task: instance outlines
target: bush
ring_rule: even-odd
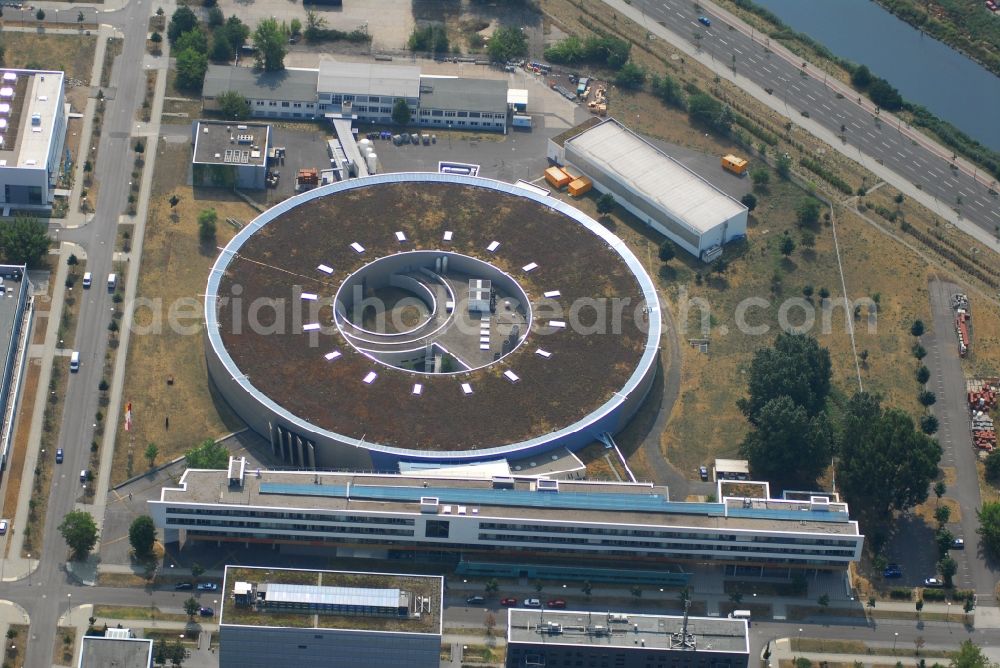
[[[921,429],[926,435],[932,435],[937,432],[939,426],[938,419],[933,415],[925,415],[921,417],[920,423]]]
[[[922,594],[922,598],[926,601],[932,601],[941,602],[946,600],[946,594],[945,590],[924,588]]]
[[[926,366],[922,366],[918,368],[916,374],[916,378],[918,382],[922,385],[927,383],[930,377],[930,371]]]
[[[913,590],[909,588],[898,587],[890,590],[890,598],[896,600],[912,600]]]
[[[922,320],[917,319],[913,323],[910,330],[911,335],[918,337],[922,335],[925,331],[924,324]]]
[[[928,407],[936,403],[936,396],[934,392],[928,390],[924,390],[918,395],[918,399],[923,406]]]
[[[986,479],[992,482],[1000,481],[1000,450],[995,450],[988,454],[985,460],[985,475]]]

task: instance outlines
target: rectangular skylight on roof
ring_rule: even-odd
[[[464,394],[469,395],[473,393],[472,386],[468,383],[462,383],[461,388]]]
[[[490,347],[489,343],[482,343],[481,341],[480,346],[480,350],[488,350],[491,348]]]
[[[302,293],[301,296],[302,300],[316,301],[318,297],[317,296],[316,294],[310,293]]]
[[[533,262],[532,262],[522,267],[523,271],[528,272],[529,272],[538,267],[537,263]]]
[[[406,241],[406,237],[405,233],[401,231],[397,231],[395,234],[396,237],[399,242],[404,242]]]
[[[453,237],[453,232],[449,230],[450,231],[445,231],[443,235],[443,240],[448,242],[452,241]]]
[[[371,371],[362,379],[365,384],[370,384],[376,379],[377,375],[375,372]]]
[[[519,381],[519,377],[513,372],[509,370],[504,371],[504,375],[510,382],[515,383]]]
[[[413,395],[417,395],[418,396],[422,394],[422,384],[418,383],[417,383],[413,385],[412,393]]]
[[[341,353],[338,351],[331,351],[324,356],[327,361],[332,361],[340,357]]]
[[[365,249],[359,243],[355,242],[351,243],[351,247],[355,252],[359,253],[363,253]]]
[[[326,264],[321,264],[316,268],[320,271],[329,275],[333,275],[334,269]]]
[[[548,291],[543,293],[544,298],[557,298],[561,296],[561,292],[558,290]]]
[[[548,358],[551,357],[552,353],[548,351],[547,351],[540,348],[535,350],[536,353],[544,358]]]
[[[495,252],[501,243],[497,241],[493,241],[487,246],[487,250],[490,252]]]
[[[320,323],[310,323],[303,325],[303,331],[316,331],[320,329]]]
[[[551,320],[548,324],[554,328],[566,328],[566,322],[558,320]]]

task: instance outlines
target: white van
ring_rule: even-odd
[[[92,283],[92,276],[91,272],[85,272],[83,276],[82,286],[86,289],[91,287]]]
[[[115,273],[110,273],[108,276],[107,284],[109,292],[113,292],[116,288],[117,282],[117,277]]]
[[[71,355],[70,364],[70,368],[71,372],[78,372],[80,367],[80,355],[78,351],[73,351]]]
[[[751,610],[735,610],[727,616],[732,619],[745,619],[749,628],[751,621]]]

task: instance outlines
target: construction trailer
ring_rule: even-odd
[[[741,176],[747,172],[748,166],[748,162],[747,160],[731,154],[721,157],[721,165],[725,170],[737,175]]]
[[[554,166],[545,170],[545,178],[554,188],[559,189],[563,188],[573,180],[571,176],[558,167]]]
[[[581,196],[592,189],[592,180],[584,176],[582,176],[570,182],[568,189],[569,195],[576,197]]]

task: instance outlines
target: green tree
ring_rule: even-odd
[[[205,209],[200,212],[198,217],[199,233],[199,238],[202,243],[213,243],[216,237],[217,221],[217,212],[213,209]]]
[[[666,263],[672,261],[676,256],[676,248],[672,241],[665,239],[660,245],[658,253],[658,257],[660,261]]]
[[[150,36],[150,41],[154,43],[154,44],[158,44],[162,43],[162,35],[158,32],[154,31]]]
[[[205,33],[200,29],[197,28],[184,33],[176,40],[175,49],[178,53],[191,49],[199,53],[204,54],[208,54],[208,42]]]
[[[804,408],[808,417],[814,417],[823,410],[830,390],[831,365],[829,351],[820,347],[815,339],[810,336],[781,333],[772,347],[759,349],[755,354],[748,375],[748,397],[739,400],[738,407],[752,424],[758,424],[757,417],[764,405],[776,397],[787,396],[796,404]]]
[[[918,616],[921,612],[924,606],[924,602],[922,598],[920,598],[916,600],[915,605],[915,609]]]
[[[934,515],[939,527],[943,527],[950,519],[951,512],[949,507],[945,505],[936,507]]]
[[[228,34],[224,26],[218,28],[213,32],[212,39],[212,46],[209,55],[210,59],[216,63],[227,63],[232,60],[235,52],[230,42]]]
[[[1000,481],[1000,449],[996,449],[987,455],[984,463],[985,465],[985,475],[988,481],[995,482]]]
[[[602,215],[607,215],[613,211],[616,203],[613,195],[610,192],[602,194],[597,200],[596,205],[597,212]]]
[[[951,588],[953,585],[953,579],[957,571],[957,563],[951,556],[946,556],[938,562],[937,567],[944,580],[945,587]]]
[[[185,5],[181,5],[172,15],[168,25],[167,34],[169,42],[173,44],[185,33],[197,28],[198,24],[198,18],[190,8]]]
[[[150,468],[152,468],[159,453],[158,446],[157,448],[156,444],[151,442],[147,446],[144,452],[144,455],[148,462]]]
[[[977,530],[982,539],[984,548],[987,553],[994,557],[1000,556],[1000,502],[984,502],[980,510],[977,511],[977,516],[980,522],[980,526]]]
[[[926,349],[918,343],[915,343],[912,349],[913,354],[919,361],[926,357],[927,353]]]
[[[35,16],[38,21],[44,21],[46,14],[43,9],[39,8],[36,12]]]
[[[239,49],[245,44],[250,35],[250,28],[243,23],[237,16],[229,16],[226,21],[223,28],[232,48],[233,53],[238,53]]]
[[[152,555],[156,537],[156,529],[153,521],[151,517],[147,515],[141,515],[132,522],[129,529],[129,542],[137,558],[144,559]]]
[[[740,200],[743,205],[751,212],[756,208],[757,204],[757,200],[756,196],[751,193],[747,193]],[[766,168],[763,173],[767,174]]]
[[[196,580],[205,573],[205,568],[201,565],[196,562],[192,564],[191,569],[192,577]]]
[[[208,67],[208,59],[206,55],[193,49],[187,49],[178,54],[176,60],[176,84],[179,89],[191,91],[200,91],[203,85],[204,77]]]
[[[930,482],[936,474],[942,450],[938,443],[915,429],[912,419],[902,410],[895,408],[884,410],[878,398],[867,393],[856,393],[848,403],[844,414],[838,451],[837,479],[844,495],[859,515],[877,525],[883,524],[896,511],[905,510],[926,500]]]
[[[581,590],[584,595],[589,599],[591,597],[593,588],[591,582],[587,579],[583,584]]]
[[[791,157],[786,153],[780,153],[776,160],[776,166],[775,168],[778,174],[783,180],[788,180],[790,177],[791,163]]]
[[[935,542],[938,549],[939,558],[943,558],[947,556],[952,546],[954,536],[950,531],[943,527],[940,527],[935,533]]]
[[[243,120],[249,118],[250,114],[250,105],[246,97],[236,91],[231,90],[220,94],[217,98],[217,102],[220,112],[225,118],[233,120]]]
[[[154,660],[157,665],[165,665],[169,660],[169,653],[170,651],[167,643],[165,639],[161,637],[156,643]]]
[[[958,651],[953,654],[949,666],[952,668],[997,668],[998,664],[992,661],[983,653],[981,649],[970,640],[964,640],[960,646]]]
[[[82,560],[86,558],[98,540],[98,531],[97,526],[91,514],[81,510],[75,510],[66,514],[58,528],[71,551],[74,560]]]
[[[411,51],[420,52],[425,52],[437,54],[443,54],[449,51],[450,46],[445,26],[441,24],[430,24],[422,26],[415,26],[408,40],[407,45]]]
[[[757,412],[755,428],[745,438],[740,447],[740,454],[748,459],[755,478],[768,480],[776,489],[813,489],[816,480],[828,464],[832,451],[832,429],[824,413],[811,417],[804,407],[795,403],[791,397],[783,395],[769,401]]]
[[[868,95],[875,104],[888,111],[895,111],[902,108],[903,101],[899,92],[885,80],[881,79],[876,79],[868,88]]]
[[[944,481],[939,481],[934,484],[933,490],[938,501],[943,497],[947,490],[947,487]]]
[[[700,92],[688,96],[687,106],[689,118],[693,124],[700,125],[721,136],[727,136],[730,130],[732,119],[732,111],[710,95]]]
[[[928,382],[930,376],[930,372],[927,367],[923,365],[917,369],[916,376],[917,381],[922,385]]]
[[[392,119],[394,124],[401,126],[405,126],[410,123],[412,116],[410,108],[404,98],[397,98],[394,103],[392,111]]]
[[[253,34],[253,44],[256,49],[255,56],[255,63],[257,68],[269,72],[280,71],[284,69],[283,60],[287,51],[286,47],[288,38],[286,33],[274,18],[266,18],[259,22]]]
[[[494,578],[492,578],[486,582],[485,588],[485,592],[487,596],[491,596],[496,595],[499,589],[499,582]]]
[[[46,225],[36,218],[25,215],[17,215],[12,222],[0,224],[0,251],[5,262],[11,264],[25,264],[30,268],[38,267],[42,262],[43,257],[47,254],[50,243]]]
[[[668,74],[661,76],[654,74],[650,76],[650,88],[652,93],[662,101],[671,106],[681,109],[685,108],[685,101],[682,89],[678,81]]]
[[[200,606],[197,600],[193,597],[190,597],[184,601],[183,606],[185,612],[188,616],[192,618],[198,613]]]
[[[301,20],[297,18],[293,18],[290,22],[289,27],[291,37],[292,36],[298,37],[302,32],[302,24]]]
[[[861,65],[852,72],[851,79],[852,83],[857,87],[862,89],[866,88],[872,81],[872,75],[868,67],[864,65]]]
[[[227,468],[229,460],[229,452],[224,446],[211,439],[207,439],[196,447],[189,450],[184,454],[189,468],[218,470]]]
[[[830,603],[830,598],[828,594],[822,594],[817,600],[818,605],[825,610],[827,609]]]
[[[614,83],[618,86],[624,89],[633,90],[641,89],[645,83],[647,77],[647,73],[642,67],[631,61],[623,65],[614,78]]]
[[[207,23],[210,28],[215,28],[223,25],[225,20],[223,12],[217,7],[212,7],[207,14]]]
[[[790,235],[786,234],[782,237],[779,248],[780,251],[783,256],[788,257],[794,252],[796,245]]]
[[[917,337],[922,336],[925,330],[924,323],[919,318],[912,323],[910,331],[911,335]]]
[[[760,166],[750,170],[750,177],[753,184],[756,189],[764,189],[769,185],[770,177],[770,172],[766,167]]]
[[[920,392],[918,396],[918,400],[923,406],[928,407],[936,403],[936,395],[933,391],[925,390]]]
[[[938,419],[933,414],[928,414],[920,417],[920,427],[923,432],[928,435],[932,435],[937,432],[939,425]]]
[[[515,26],[502,26],[495,31],[488,44],[487,52],[493,62],[502,63],[527,55],[528,51],[527,39],[522,29]]]
[[[796,209],[797,220],[800,225],[814,225],[818,222],[820,213],[821,206],[819,201],[812,197],[807,197],[800,202]]]

